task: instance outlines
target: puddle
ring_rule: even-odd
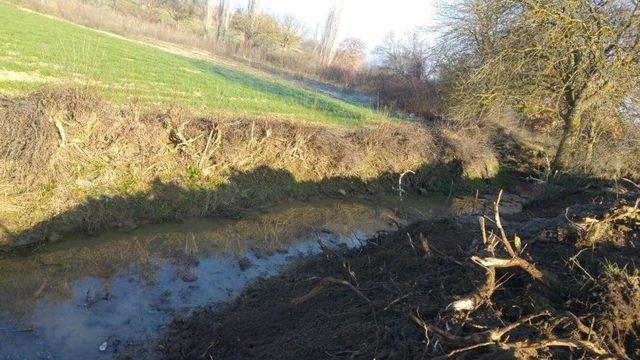
[[[248,213],[238,220],[194,220],[176,224],[166,224],[140,229],[127,233],[106,233],[98,236],[73,239],[50,245],[36,253],[0,259],[0,359],[101,359],[112,358],[123,350],[126,345],[156,335],[171,318],[201,305],[230,300],[237,296],[248,283],[258,278],[273,275],[300,256],[318,251],[317,239],[333,246],[360,246],[377,231],[394,229],[396,223],[409,215],[413,219],[430,216],[441,207],[442,199],[407,199],[401,203],[395,198],[386,198],[371,202],[328,200],[291,204],[261,212]]]

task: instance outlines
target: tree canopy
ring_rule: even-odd
[[[450,74],[453,86],[452,102],[462,115],[477,116],[487,109],[495,106],[512,109],[529,118],[552,118],[562,123],[561,135],[554,162],[554,169],[561,170],[568,167],[580,131],[603,126],[612,119],[619,121],[623,119],[620,113],[632,94],[640,85],[640,8],[637,0],[606,1],[602,0],[462,0],[454,4],[445,15],[446,32],[440,45],[447,48],[452,64]]]

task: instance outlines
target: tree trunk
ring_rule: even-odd
[[[335,5],[331,9],[328,16],[326,21],[325,26],[320,45],[320,55],[323,65],[327,65],[331,62],[333,55],[333,49],[339,25],[341,19],[342,10],[341,6]]]
[[[569,166],[571,158],[571,152],[575,143],[581,123],[581,114],[576,109],[572,109],[566,117],[562,135],[559,145],[558,145],[552,166],[552,174],[567,169]]]
[[[214,0],[207,0],[206,7],[206,11],[204,23],[205,29],[205,37],[208,37],[211,29],[211,26],[213,18],[214,4]]]

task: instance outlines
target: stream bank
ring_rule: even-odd
[[[640,256],[640,190],[623,186],[596,188],[567,189],[529,202],[518,212],[501,216],[507,242],[517,249],[516,256],[555,280],[548,283],[538,281],[518,266],[495,269],[491,291],[472,309],[463,310],[460,302],[483,289],[489,278],[485,269],[470,260],[476,254],[482,254],[483,238],[496,242],[495,256],[504,257],[491,208],[487,209],[484,236],[477,215],[444,216],[416,222],[399,230],[374,236],[361,248],[330,250],[309,257],[279,275],[253,283],[235,300],[222,307],[215,305],[202,307],[188,316],[178,316],[164,329],[160,338],[131,348],[121,358],[185,359],[200,358],[232,359],[421,358],[559,359],[608,357],[640,358],[638,335],[640,327],[640,272],[637,267]]]
[[[230,216],[247,209],[321,196],[343,198],[399,193],[398,178],[405,172],[403,190],[434,189],[447,193],[452,179],[466,178],[474,180],[493,178],[499,171],[498,163],[485,137],[478,134],[468,136],[435,126],[429,127],[414,123],[384,121],[367,124],[322,125],[282,119],[204,117],[182,107],[143,108],[136,102],[121,107],[111,103],[92,89],[61,89],[44,91],[21,97],[0,99],[0,167],[0,246],[8,247],[50,242],[80,232],[89,234],[106,230],[135,228],[144,225],[215,216]]]

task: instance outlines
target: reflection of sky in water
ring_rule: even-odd
[[[70,284],[71,300],[51,302],[45,297],[37,301],[34,310],[28,318],[17,324],[0,321],[0,359],[80,359],[111,358],[116,351],[121,352],[127,342],[139,340],[155,335],[160,328],[179,312],[186,312],[193,307],[219,301],[228,300],[238,295],[248,282],[260,277],[273,275],[296,256],[320,251],[314,235],[300,243],[292,245],[285,252],[274,252],[267,255],[250,252],[245,255],[252,265],[243,270],[236,255],[214,255],[199,259],[195,264],[188,267],[197,278],[194,282],[183,281],[186,266],[184,261],[164,261],[150,260],[157,266],[152,280],[146,279],[140,267],[133,264],[108,281],[92,277],[84,277]],[[357,233],[350,238],[326,233],[321,235],[324,242],[345,243],[350,247],[359,245],[359,240],[371,234]],[[107,351],[100,352],[98,348],[106,340],[108,345]]]

